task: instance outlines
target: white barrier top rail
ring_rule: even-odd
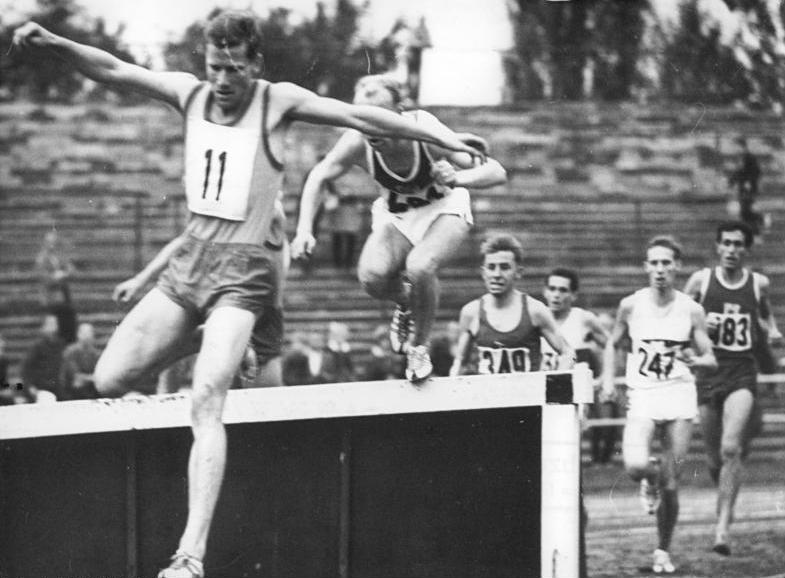
[[[549,403],[591,403],[593,395],[589,369],[579,365],[574,371],[433,378],[419,386],[400,380],[238,390],[229,390],[222,420],[227,424],[302,420],[533,406],[540,406]],[[155,429],[190,426],[190,397],[186,394],[172,394],[10,406],[0,407],[0,440],[94,433]]]

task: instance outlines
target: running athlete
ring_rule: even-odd
[[[735,502],[740,488],[743,463],[751,438],[755,435],[759,420],[756,404],[756,380],[758,371],[754,352],[756,347],[766,345],[757,342],[762,334],[772,341],[781,340],[769,300],[769,278],[745,268],[745,261],[753,241],[753,232],[746,223],[730,221],[720,224],[716,231],[716,248],[720,265],[696,271],[689,279],[683,291],[702,304],[707,313],[707,325],[719,366],[717,372],[698,375],[698,401],[705,449],[711,477],[718,486],[717,509],[718,516],[713,551],[724,556],[730,555],[729,532]],[[760,332],[762,320],[767,330]]]
[[[577,362],[587,363],[597,375],[597,364],[592,351],[592,344],[604,349],[608,336],[595,314],[585,309],[573,306],[579,286],[579,278],[575,271],[564,268],[556,268],[549,273],[545,280],[544,295],[546,303],[553,316],[561,334],[575,353]],[[558,354],[550,346],[547,341],[543,339],[541,348],[542,354],[541,370],[558,370]]]
[[[161,571],[160,578],[188,578],[204,576],[202,560],[225,468],[227,441],[221,415],[228,386],[239,365],[257,318],[277,300],[279,279],[275,249],[263,246],[274,215],[273,206],[282,184],[285,135],[293,120],[349,127],[379,137],[417,138],[448,149],[483,156],[453,133],[440,127],[426,126],[378,107],[351,105],[317,95],[291,83],[272,83],[258,78],[260,34],[256,17],[248,12],[224,11],[214,16],[205,27],[205,59],[207,79],[204,83],[189,73],[155,72],[120,60],[102,50],[56,35],[31,21],[14,30],[13,45],[47,57],[58,57],[91,79],[117,89],[136,91],[168,104],[183,115],[185,128],[184,184],[190,214],[185,241],[177,248],[156,286],[133,307],[111,336],[95,370],[96,387],[102,395],[123,395],[142,376],[171,356],[171,352],[202,323],[205,331],[194,369],[191,418],[194,437],[189,464],[189,510],[185,530],[169,567]]]
[[[485,241],[480,249],[483,256],[482,275],[487,293],[465,305],[460,312],[460,334],[450,375],[455,376],[466,372],[465,364],[473,348],[476,354],[476,372],[480,374],[519,373],[539,370],[541,365],[541,339],[545,340],[559,355],[558,369],[570,369],[574,363],[574,351],[560,333],[552,314],[545,305],[517,289],[516,284],[522,275],[523,250],[517,239],[510,235],[500,234]]]
[[[653,554],[652,570],[656,573],[671,573],[675,571],[669,552],[672,537],[678,517],[679,506],[677,489],[680,469],[688,450],[693,421],[697,413],[697,393],[692,370],[717,368],[706,328],[706,321],[702,308],[687,295],[674,288],[675,277],[681,266],[681,248],[670,236],[655,237],[648,245],[644,265],[650,285],[621,300],[611,337],[605,349],[603,368],[603,388],[608,398],[614,394],[615,360],[616,348],[628,339],[632,345],[626,361],[626,383],[628,390],[628,413],[623,435],[623,457],[626,470],[632,479],[641,483],[641,498],[648,513],[656,514],[659,543]],[[661,461],[651,457],[652,440],[658,434],[663,449]]]
[[[292,243],[292,258],[308,257],[315,244],[312,227],[321,188],[344,174],[356,165],[367,171],[379,186],[381,195],[372,206],[372,232],[365,244],[358,263],[358,278],[368,294],[378,299],[391,299],[397,304],[391,326],[390,337],[393,350],[407,355],[406,377],[415,383],[426,379],[433,369],[428,350],[429,341],[439,297],[437,273],[440,266],[457,252],[473,221],[467,187],[488,187],[502,184],[506,179],[506,173],[499,163],[491,159],[477,165],[469,155],[426,143],[392,139],[368,138],[356,130],[345,132],[330,152],[311,171],[304,185],[296,237]],[[397,81],[380,74],[361,78],[355,88],[354,102],[400,112],[401,91]],[[435,117],[421,109],[399,113],[423,127],[432,127],[434,131],[447,130]]]

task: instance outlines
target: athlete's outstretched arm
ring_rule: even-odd
[[[184,236],[178,236],[161,249],[157,255],[152,259],[144,269],[131,278],[124,281],[117,285],[114,290],[112,295],[112,299],[117,302],[126,303],[138,297],[146,285],[157,277],[166,267],[171,257],[182,244],[184,240]]]
[[[154,72],[140,66],[123,61],[103,50],[75,42],[51,32],[34,22],[28,22],[14,30],[13,46],[23,49],[38,49],[60,58],[73,66],[80,72],[94,81],[110,85],[114,88],[132,90],[165,102],[179,109],[180,97],[187,85],[193,86],[197,81],[192,75],[184,73],[164,72]]]
[[[527,296],[527,301],[530,315],[533,324],[538,327],[542,335],[548,343],[559,355],[558,369],[570,369],[574,366],[576,358],[575,352],[560,332],[552,313],[544,304],[537,300]]]
[[[462,374],[464,365],[468,357],[469,353],[474,341],[473,332],[473,328],[477,325],[479,310],[479,301],[475,300],[463,306],[460,313],[459,322],[459,335],[453,362],[449,372],[449,376],[457,376]]]
[[[319,96],[312,92],[291,83],[277,83],[274,87],[276,97],[287,100],[287,116],[292,119],[318,124],[324,124],[352,128],[371,136],[404,138],[425,141],[450,150],[467,153],[471,156],[484,160],[485,156],[483,151],[463,142],[460,137],[451,131],[436,130],[429,127],[421,126],[404,116],[377,106],[348,104],[338,100]]]
[[[359,164],[364,148],[364,140],[361,134],[355,131],[347,131],[324,158],[312,168],[307,177],[301,193],[300,207],[295,237],[291,244],[291,257],[295,259],[309,256],[315,247],[316,241],[313,235],[313,224],[321,197],[321,193],[325,185],[344,174],[355,164]]]
[[[767,334],[769,343],[781,343],[784,338],[778,327],[774,316],[769,297],[770,293],[770,282],[768,277],[762,274],[752,273],[758,277],[758,281],[760,293],[759,304],[759,314]]]

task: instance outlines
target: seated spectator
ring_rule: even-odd
[[[311,372],[309,359],[310,347],[305,336],[298,332],[292,335],[291,342],[283,357],[283,379],[284,385],[306,385],[314,383],[314,377]]]
[[[389,325],[384,324],[378,326],[373,333],[373,344],[370,351],[371,357],[362,370],[360,376],[365,381],[379,381],[391,379],[403,379],[405,371],[405,357],[394,353],[390,345],[389,334]]]
[[[324,383],[340,383],[354,381],[356,377],[351,352],[351,347],[348,341],[350,331],[347,324],[336,322],[329,322],[327,334],[327,342],[322,359],[321,375]]]
[[[101,351],[95,346],[95,336],[93,324],[87,323],[81,323],[77,332],[77,341],[67,347],[63,353],[63,360],[60,375],[61,395],[63,400],[94,399],[98,397],[93,378],[93,372]]]
[[[62,396],[60,386],[60,374],[62,363],[62,356],[65,345],[63,340],[58,333],[58,320],[54,314],[48,313],[44,317],[40,331],[40,336],[27,353],[22,363],[21,372],[22,381],[27,392],[31,399],[38,402],[43,401],[52,396],[59,400]]]

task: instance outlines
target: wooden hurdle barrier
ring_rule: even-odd
[[[418,388],[403,380],[229,391],[224,413],[229,439],[227,469],[205,557],[208,578],[251,576],[281,577],[398,578],[422,576],[452,578],[467,576],[574,578],[578,577],[580,429],[578,405],[592,400],[591,376],[583,365],[574,371],[432,379]],[[152,576],[174,550],[186,517],[190,400],[186,394],[0,407],[0,575],[17,577],[100,578]]]

